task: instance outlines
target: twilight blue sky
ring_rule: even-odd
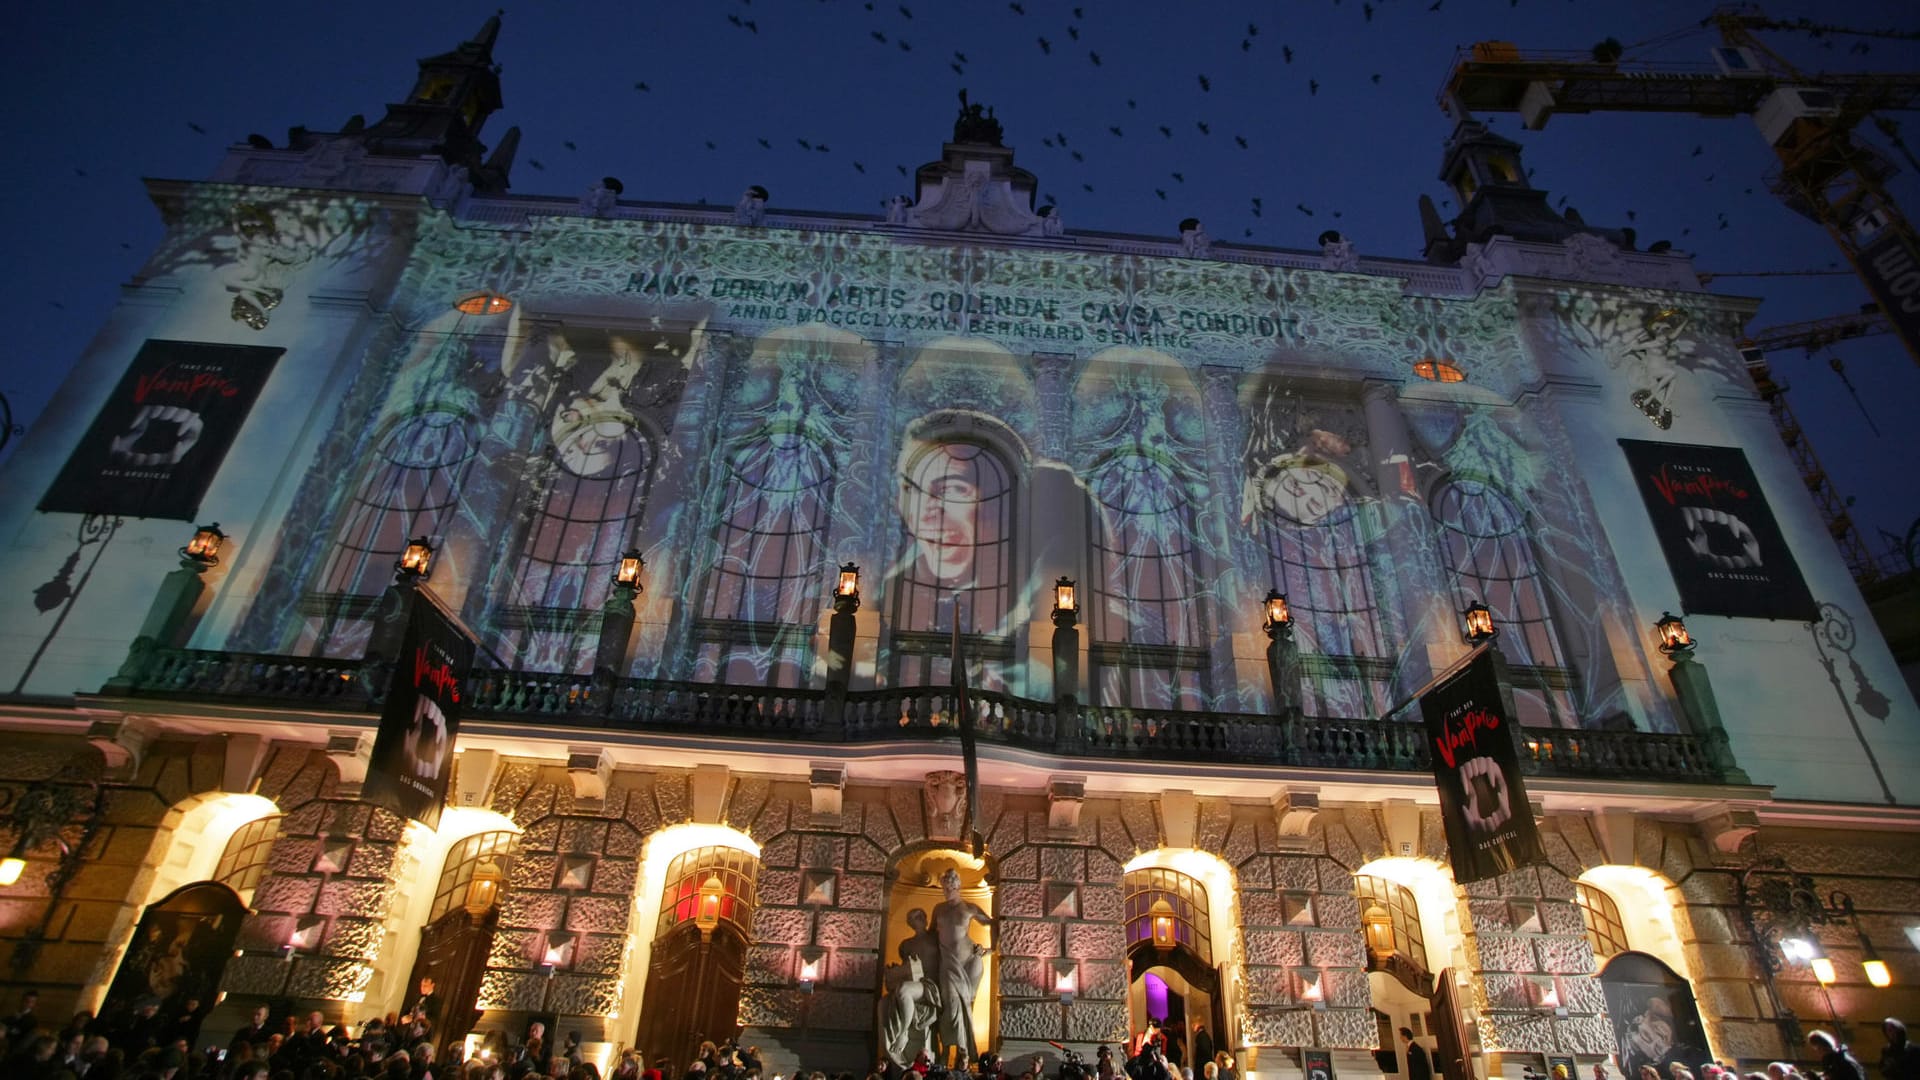
[[[498,48],[507,105],[482,132],[490,144],[515,123],[525,130],[513,190],[574,197],[602,174],[621,177],[628,198],[729,204],[751,182],[769,187],[774,207],[877,213],[884,198],[911,188],[900,172],[937,157],[963,87],[998,111],[1019,164],[1035,173],[1073,227],[1169,236],[1191,214],[1219,239],[1309,250],[1322,229],[1339,228],[1366,254],[1418,256],[1417,196],[1447,197],[1434,175],[1450,124],[1435,101],[1457,46],[1498,37],[1531,49],[1584,49],[1609,35],[1632,47],[1628,58],[1707,63],[1706,3],[1501,0],[1430,0],[1155,0],[978,0],[703,0],[672,4],[641,1],[510,6]],[[13,252],[0,272],[21,322],[0,353],[0,387],[27,430],[162,231],[139,179],[205,177],[229,144],[257,131],[281,143],[290,125],[333,131],[355,112],[372,121],[410,88],[416,58],[447,50],[474,30],[496,5],[434,0],[282,4],[113,2],[25,5],[10,18],[0,85],[11,111],[0,189],[0,229]],[[1784,209],[1764,187],[1774,159],[1750,121],[1655,115],[1560,116],[1538,134],[1501,115],[1494,128],[1520,140],[1535,182],[1597,224],[1635,226],[1643,244],[1669,238],[1705,271],[1824,270],[1844,265],[1822,229]],[[1866,409],[1856,405],[1824,355],[1773,358],[1817,450],[1877,549],[1920,516],[1920,459],[1909,418],[1920,411],[1920,369],[1891,336],[1845,345],[1837,352]],[[1714,289],[1764,298],[1755,328],[1858,309],[1866,290],[1851,276],[1719,279]],[[1766,39],[1805,71],[1910,71],[1920,68],[1920,44],[1778,33]],[[1769,4],[1768,14],[1866,28],[1920,29],[1920,17],[1898,0]],[[1903,173],[1893,189],[1910,214],[1920,214],[1920,183]],[[1066,149],[1041,142],[1064,132]]]

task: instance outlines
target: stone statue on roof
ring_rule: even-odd
[[[977,103],[969,103],[967,90],[963,87],[959,92],[960,110],[954,126],[952,142],[990,145],[997,147],[1003,146],[1003,129],[1001,123],[994,117],[992,107],[984,107]]]

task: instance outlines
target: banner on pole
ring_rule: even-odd
[[[452,768],[453,752],[464,696],[464,683],[473,663],[475,644],[460,627],[424,595],[414,595],[406,632],[395,664],[363,788],[365,800],[403,816],[437,828]]]
[[[1542,847],[1521,778],[1511,719],[1505,713],[1491,646],[1452,675],[1436,683],[1420,698],[1455,882],[1462,884],[1497,876],[1524,865],[1545,861]]]

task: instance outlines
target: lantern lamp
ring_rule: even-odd
[[[825,948],[811,945],[802,948],[799,952],[800,963],[797,980],[798,988],[804,993],[811,993],[821,977],[821,966],[826,954]]]
[[[1660,637],[1660,650],[1669,656],[1691,652],[1695,648],[1695,643],[1681,618],[1665,611],[1662,618],[1655,623],[1655,627]]]
[[[220,530],[218,523],[200,526],[184,548],[180,548],[180,555],[203,568],[209,568],[219,563],[218,553],[226,538],[225,534]]]
[[[1863,954],[1862,968],[1870,985],[1876,988],[1885,988],[1891,985],[1891,974],[1886,962],[1882,959],[1866,934],[1861,931],[1860,936]]]
[[[1469,643],[1477,645],[1492,639],[1497,633],[1491,610],[1482,602],[1476,600],[1462,612],[1465,630],[1465,638]]]
[[[710,873],[698,889],[698,906],[694,922],[703,935],[710,934],[720,921],[723,896],[726,892],[724,884],[718,875]]]
[[[1832,985],[1836,981],[1837,976],[1832,959],[1826,954],[1823,947],[1817,939],[1809,937],[1806,941],[1809,965],[1816,979],[1823,987]]]
[[[1155,949],[1169,949],[1175,945],[1174,912],[1170,904],[1163,898],[1155,901],[1150,910],[1152,939]]]
[[[1290,636],[1292,629],[1290,610],[1286,596],[1275,589],[1270,589],[1263,602],[1265,619],[1264,628],[1270,637]]]
[[[483,859],[476,865],[468,886],[464,906],[469,915],[477,921],[483,918],[493,907],[498,898],[505,875],[499,864],[489,857]]]
[[[423,580],[429,575],[435,550],[428,538],[424,535],[409,540],[396,565],[399,576],[409,580]]]
[[[629,588],[637,591],[641,589],[640,577],[645,566],[643,557],[637,548],[629,548],[619,559],[615,576],[615,586]]]
[[[840,597],[857,599],[859,595],[859,580],[860,570],[857,564],[850,562],[842,565],[839,571],[838,582],[836,589],[836,595]]]
[[[1056,615],[1063,614],[1074,614],[1077,610],[1076,584],[1074,580],[1062,575],[1057,581],[1055,587],[1055,600],[1054,611]]]
[[[0,860],[0,886],[10,886],[18,882],[24,872],[26,865],[25,859],[16,856],[10,856]]]
[[[1383,957],[1392,955],[1395,951],[1393,934],[1390,914],[1380,905],[1376,904],[1369,907],[1363,918],[1366,936],[1370,949],[1376,954]]]

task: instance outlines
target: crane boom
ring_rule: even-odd
[[[1857,124],[1876,112],[1920,108],[1920,73],[1803,75],[1757,40],[1755,30],[1784,28],[1835,33],[1835,28],[1777,22],[1749,9],[1725,9],[1709,17],[1725,42],[1716,52],[1718,67],[1620,62],[1618,43],[1608,42],[1588,53],[1523,53],[1510,42],[1481,42],[1459,53],[1442,94],[1441,105],[1448,112],[1503,111],[1519,113],[1526,128],[1539,130],[1555,112],[1633,111],[1684,112],[1713,117],[1751,115],[1780,160],[1781,170],[1769,187],[1793,209],[1824,227],[1867,287],[1916,363],[1920,363],[1920,237],[1882,183],[1895,169],[1882,154],[1852,136]]]

